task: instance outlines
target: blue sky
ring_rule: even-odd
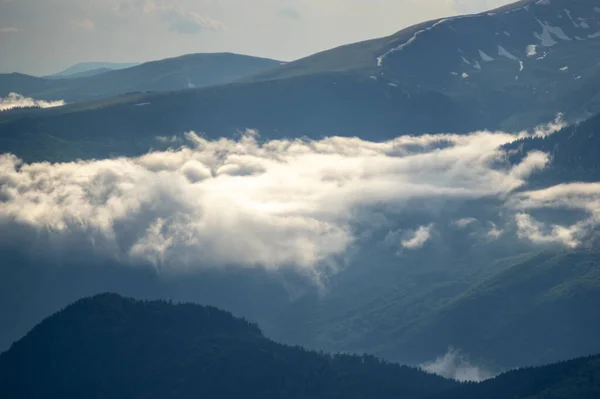
[[[509,2],[505,0],[0,0],[0,72],[21,72],[39,75],[55,72],[74,63],[87,61],[138,62],[197,52],[216,52],[227,51],[267,57],[288,61],[343,44],[387,35],[415,23],[432,18],[483,11]]]

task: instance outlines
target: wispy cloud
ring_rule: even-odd
[[[413,232],[412,231],[411,237],[405,240],[401,241],[401,246],[406,249],[415,249],[422,248],[429,239],[430,239],[433,226],[433,224],[426,226],[421,226]]]
[[[472,217],[467,217],[469,218],[462,218],[453,222],[452,225],[460,229],[463,229],[467,227],[472,224],[477,222],[477,219]]]
[[[37,100],[35,99],[26,97],[20,94],[16,93],[11,93],[5,98],[0,97],[0,111],[4,111],[9,110],[15,108],[20,108],[33,107],[44,108],[55,107],[65,105],[64,100],[52,101]]]
[[[504,233],[503,229],[498,228],[496,224],[492,222],[489,222],[490,227],[488,231],[487,232],[487,236],[489,239],[496,240],[500,238]]]
[[[480,382],[494,377],[494,374],[484,368],[474,364],[463,354],[460,351],[450,348],[446,354],[437,358],[436,360],[422,364],[421,368],[426,371],[439,375],[443,377],[453,379],[462,382]]]

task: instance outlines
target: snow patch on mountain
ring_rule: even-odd
[[[480,49],[478,51],[481,58],[483,62],[489,62],[494,61],[494,58],[493,58],[484,52]]]
[[[508,58],[515,61],[519,61],[519,59],[515,56],[509,52],[503,47],[500,45],[498,45],[498,55],[504,57]]]
[[[569,9],[563,9],[564,12],[571,21],[573,25],[577,28],[579,27],[579,24],[575,22],[575,20],[573,18]]]
[[[541,41],[541,45],[545,47],[551,47],[557,44],[555,38],[566,41],[571,41],[572,39],[568,36],[565,33],[560,27],[555,27],[536,19],[536,20],[540,25],[543,29],[541,34],[536,32],[533,33],[537,39]]]
[[[415,32],[413,36],[405,42],[396,47],[389,50],[385,53],[376,58],[377,60],[377,66],[379,67],[383,66],[383,62],[385,58],[392,54],[396,52],[403,51],[407,47],[414,43],[420,35],[430,31],[437,27],[450,21],[468,18],[476,17],[476,15],[466,15],[457,17],[441,19],[437,21],[430,26],[424,29]]]

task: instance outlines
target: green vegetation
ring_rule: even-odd
[[[597,155],[597,150],[600,146],[600,114],[587,120],[567,127],[558,132],[544,138],[533,138],[520,140],[507,146],[507,150],[520,150],[512,156],[512,162],[517,162],[522,159],[524,155],[531,151],[536,150],[551,154],[552,158],[550,165],[541,172],[534,175],[530,182],[530,186],[541,187],[562,183],[577,182],[589,182],[600,181],[600,159]]]
[[[402,356],[409,354],[422,357],[428,354],[432,358],[442,353],[450,346],[455,346],[474,356],[485,359],[494,359],[503,367],[516,367],[523,364],[537,364],[600,352],[600,342],[596,339],[600,334],[600,321],[597,317],[597,305],[600,301],[600,252],[582,252],[544,253],[534,255],[487,279],[457,296],[450,302],[426,314],[409,329],[388,342],[387,350]]]
[[[258,327],[217,309],[188,304],[174,305],[163,301],[142,302],[107,294],[79,301],[41,323],[0,357],[0,396],[14,399],[37,397],[86,398],[188,398],[193,397],[244,398],[423,398],[428,394],[455,386],[453,382],[411,368],[385,363],[371,356],[326,355],[277,344],[263,337]]]
[[[38,78],[17,74],[0,75],[0,98],[12,91],[37,99],[64,100],[68,103],[108,98],[129,93],[180,90],[229,83],[254,74],[279,66],[281,62],[274,60],[228,53],[201,53],[148,62],[128,68],[74,76],[67,79],[52,79]]]
[[[371,140],[385,140],[404,134],[448,132],[462,133],[480,129],[522,130],[553,120],[562,111],[570,122],[600,112],[600,40],[561,40],[549,48],[539,46],[539,55],[528,57],[523,51],[533,41],[532,32],[539,32],[539,19],[558,24],[570,38],[580,33],[565,19],[558,20],[555,3],[550,7],[531,7],[530,11],[483,13],[474,18],[453,18],[442,21],[431,21],[410,27],[387,37],[343,46],[282,65],[277,61],[227,54],[200,54],[147,63],[135,67],[89,77],[56,81],[17,75],[0,75],[0,92],[15,91],[36,97],[72,101],[94,101],[48,110],[11,111],[0,114],[0,152],[13,152],[26,160],[68,161],[73,159],[139,154],[156,147],[155,136],[170,136],[194,130],[212,137],[229,137],[246,128],[257,128],[265,138],[343,136],[357,136]],[[574,12],[589,12],[593,2],[587,1],[568,5]],[[58,150],[49,137],[59,138],[66,145]],[[479,51],[485,51],[494,61],[484,62]],[[498,54],[499,42],[510,56]],[[498,36],[504,29],[509,35]]]
[[[530,253],[499,260],[491,253],[479,258],[475,252],[467,252],[463,258],[437,251],[436,256],[447,257],[445,261],[425,254],[369,267],[361,266],[362,274],[350,270],[333,282],[334,288],[321,300],[293,305],[286,328],[276,336],[316,348],[373,353],[386,359],[411,364],[420,364],[445,354],[451,346],[468,354],[471,359],[491,370],[499,371],[526,365],[544,364],[600,352],[600,322],[595,308],[600,301],[600,252],[592,250],[575,251]]]
[[[521,398],[532,399],[594,399],[600,396],[600,356],[592,356],[540,367],[520,369],[503,374],[491,380],[478,384],[465,384],[458,388],[431,396],[437,399],[478,399],[482,398],[491,399]]]
[[[263,337],[258,327],[218,309],[189,304],[174,304],[164,301],[138,301],[111,294],[103,294],[81,300],[43,321],[8,351],[0,355],[0,396],[13,399],[39,397],[82,398],[189,398],[196,397],[229,398],[378,398],[468,399],[473,398],[505,399],[596,398],[600,390],[600,357],[583,358],[554,365],[513,371],[479,384],[460,384],[414,369],[384,362],[372,356],[330,355],[277,344]]]

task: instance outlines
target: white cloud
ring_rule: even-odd
[[[430,239],[433,226],[433,224],[426,226],[421,226],[413,232],[411,237],[405,240],[401,241],[401,246],[406,249],[417,249],[422,248],[429,239]]]
[[[5,98],[0,97],[0,112],[16,108],[36,107],[43,108],[55,107],[65,105],[64,100],[52,101],[37,100],[35,99],[26,97],[20,94],[16,93],[11,93]]]
[[[420,367],[425,371],[439,375],[445,378],[453,379],[462,382],[480,382],[494,377],[494,374],[482,367],[475,365],[465,356],[457,350],[451,348],[444,356],[438,357],[435,361],[423,363]]]
[[[561,244],[570,248],[574,248],[580,245],[580,243],[576,238],[578,230],[577,226],[565,227],[566,226],[554,225],[547,227],[544,223],[534,220],[529,214],[519,213],[515,215],[515,218],[519,237],[527,239],[535,243],[544,244]]]
[[[554,208],[582,209],[594,214],[600,213],[600,183],[571,183],[557,185],[547,188],[534,191],[528,191],[515,196],[511,202],[512,207],[519,209]]]
[[[460,229],[463,229],[476,222],[477,222],[477,219],[472,217],[467,217],[469,218],[462,218],[453,222],[452,225]]]
[[[492,222],[490,222],[490,227],[487,233],[487,237],[490,239],[495,240],[499,239],[504,233],[504,230],[498,228],[496,224]]]
[[[489,197],[505,197],[524,184],[528,173],[544,164],[538,154],[528,157],[519,165],[510,166],[498,146],[524,136],[503,133],[479,132],[468,135],[445,135],[405,136],[379,144],[355,138],[331,137],[319,141],[277,140],[258,143],[256,132],[249,131],[239,140],[208,141],[191,132],[186,136],[190,146],[171,151],[155,152],[136,158],[124,158],[54,164],[42,163],[24,164],[12,155],[0,155],[0,221],[6,225],[16,223],[41,231],[51,231],[54,237],[88,237],[94,246],[126,258],[149,261],[163,268],[236,266],[276,268],[293,267],[317,276],[321,267],[345,253],[360,234],[355,223],[368,223],[360,214],[372,207],[389,206],[391,213],[410,212],[412,200],[439,208],[444,201]],[[433,225],[420,227],[397,243],[405,248],[419,249],[430,237]],[[542,128],[537,134],[547,134]]]
[[[573,183],[569,184],[562,184],[539,190],[525,192],[515,195],[509,200],[508,205],[514,209],[520,211],[515,217],[519,236],[536,243],[551,244],[557,243],[573,248],[579,246],[585,238],[591,238],[600,221],[600,183]],[[544,209],[566,209],[583,211],[587,215],[585,219],[569,226],[554,224],[548,225],[535,219],[525,211]]]

